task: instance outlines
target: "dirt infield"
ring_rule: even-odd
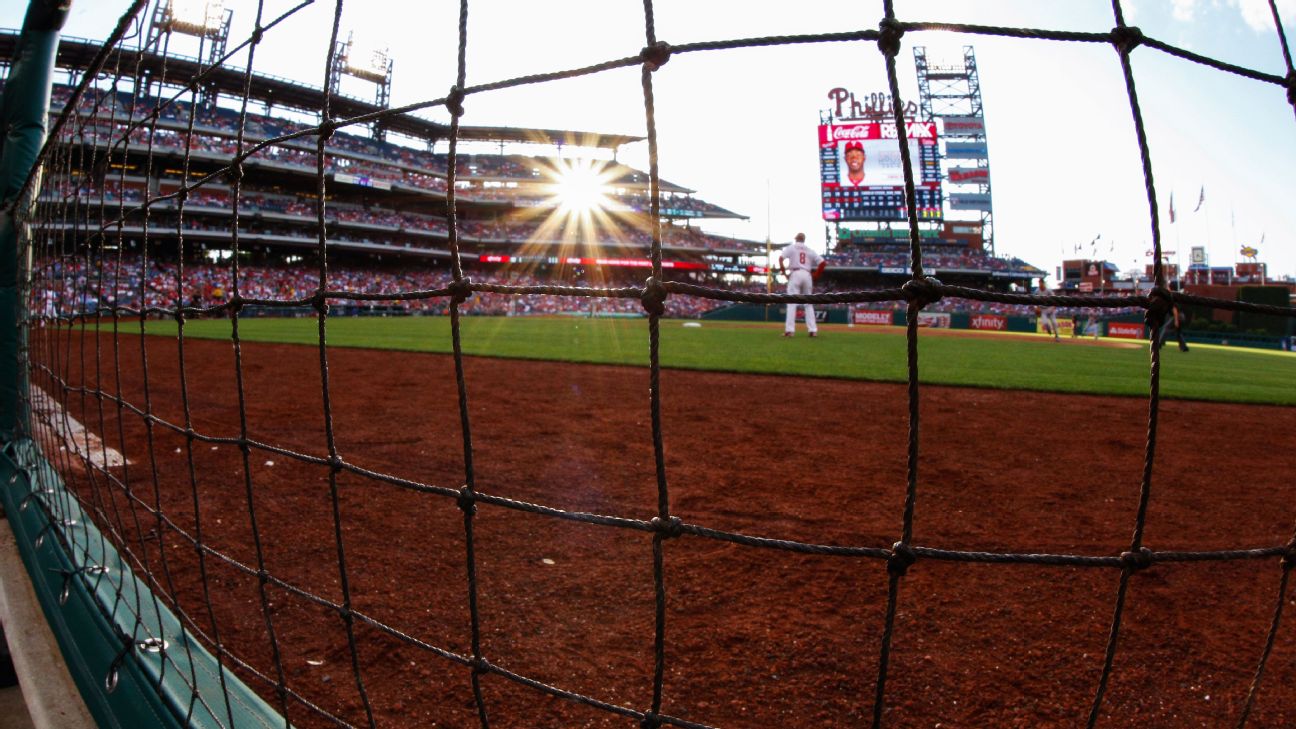
[[[904,385],[663,371],[662,384],[670,510],[688,523],[741,533],[823,544],[889,547],[900,535],[906,483],[907,404]],[[887,589],[886,564],[875,559],[797,555],[687,536],[666,542],[667,633],[664,714],[724,727],[865,727],[871,715]],[[1114,555],[1127,548],[1134,528],[1148,419],[1147,400],[923,386],[921,396],[921,448],[914,544],[948,549]],[[927,560],[916,563],[901,582],[885,715],[889,727],[1083,727],[1100,675],[1120,572],[1115,569],[972,565]],[[589,525],[482,504],[474,520],[482,653],[494,664],[560,688],[642,711],[651,703],[654,611],[652,537],[645,532]],[[478,491],[570,510],[650,520],[657,504],[645,369],[466,358],[475,481]],[[145,505],[159,501],[171,521],[159,539],[149,512],[100,481],[76,487],[201,629],[270,677],[276,675],[256,580],[212,554],[204,559],[210,608],[194,550],[175,528],[197,535],[227,558],[257,568],[241,454],[235,445],[193,442],[196,490],[191,488],[185,436],[155,428],[156,497],[142,419],[127,413],[119,434],[112,402],[72,396],[69,411],[132,461],[122,475]],[[1281,571],[1277,559],[1155,566],[1133,576],[1101,727],[1233,726],[1270,627]],[[1295,408],[1163,402],[1145,545],[1160,551],[1281,546],[1291,538],[1296,512]],[[410,636],[461,655],[471,654],[464,520],[453,499],[341,473],[336,497],[353,609]],[[350,464],[421,483],[459,488],[465,469],[453,360],[447,356],[338,349],[329,351],[330,403],[338,453]],[[250,454],[253,505],[267,570],[281,581],[335,603],[343,601],[328,468],[254,448]],[[354,631],[364,685],[379,726],[477,727],[468,669],[358,622]],[[288,688],[349,723],[368,724],[352,670],[345,624],[337,611],[270,585],[274,633]],[[328,456],[317,347],[244,345],[245,390],[250,438],[316,457]],[[187,341],[185,367],[194,430],[205,435],[239,436],[238,390],[229,342]],[[492,727],[627,727],[636,723],[489,675],[481,681]],[[108,337],[54,351],[37,337],[34,356],[79,381],[120,358],[123,397],[144,408],[139,338],[123,335],[118,353]],[[1289,604],[1250,727],[1296,726],[1296,612]],[[185,424],[175,339],[146,338],[151,408],[166,421]],[[328,724],[291,699],[288,714],[301,727]],[[273,686],[253,677],[248,682],[278,708]]]

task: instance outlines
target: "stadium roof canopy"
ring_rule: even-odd
[[[624,144],[641,141],[645,137],[576,131],[490,126],[460,126],[459,138],[476,141],[555,144],[614,149]],[[260,102],[315,113],[322,107],[323,90],[293,80],[256,72],[252,77],[250,97]],[[121,65],[132,69],[138,60],[141,72],[169,85],[184,86],[204,69],[200,59],[172,54],[163,55],[153,52],[122,48]],[[386,130],[418,139],[433,141],[445,139],[449,133],[449,126],[409,113],[392,115],[384,120]],[[102,49],[102,42],[64,35],[61,39],[56,58],[56,67],[72,70],[86,69]],[[208,70],[205,83],[221,93],[241,98],[246,69],[232,66],[223,66]],[[330,100],[331,106],[340,117],[346,118],[382,111],[375,103],[336,94]],[[12,29],[0,29],[0,59],[10,60],[14,57],[19,31]]]

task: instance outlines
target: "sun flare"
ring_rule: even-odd
[[[603,210],[609,203],[608,176],[587,160],[578,160],[558,167],[554,188],[555,198],[561,211],[568,214],[584,214]]]

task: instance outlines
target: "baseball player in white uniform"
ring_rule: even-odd
[[[1046,333],[1051,333],[1054,337],[1055,341],[1060,341],[1059,332],[1059,326],[1056,314],[1057,310],[1055,306],[1044,306],[1040,308],[1040,321]],[[1049,295],[1051,292],[1041,283],[1039,290],[1039,295]]]
[[[781,272],[788,277],[786,293],[796,295],[813,294],[813,280],[819,277],[826,266],[826,261],[816,252],[806,245],[804,233],[797,233],[794,242],[781,250],[779,264]],[[796,311],[797,304],[789,304],[787,308],[784,337],[792,337],[795,331]],[[810,337],[817,337],[817,326],[813,305],[804,304],[806,326]]]

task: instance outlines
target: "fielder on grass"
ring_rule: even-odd
[[[804,233],[797,233],[795,242],[780,250],[779,269],[787,278],[786,293],[796,295],[813,293],[813,280],[819,278],[826,266],[826,262],[821,256],[806,245]],[[791,303],[787,305],[784,337],[793,337],[795,329],[795,319],[797,304]],[[813,305],[808,303],[804,305],[806,326],[810,337],[817,337],[817,326]]]
[[[1055,341],[1060,341],[1059,330],[1059,326],[1056,315],[1057,310],[1055,306],[1044,306],[1037,309],[1040,319],[1041,324],[1047,333],[1051,333],[1054,337]],[[1039,295],[1047,295],[1051,292],[1041,283],[1039,291]]]

